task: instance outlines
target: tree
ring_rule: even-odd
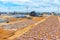
[[[30,14],[30,16],[36,16],[36,12],[34,11],[33,10]]]

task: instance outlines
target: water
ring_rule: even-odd
[[[17,18],[26,18],[26,15],[22,15],[18,14],[16,15],[11,15],[12,17]]]
[[[22,15],[18,14],[16,15],[9,15],[10,17],[17,18],[26,18],[26,15]],[[0,19],[0,23],[5,22],[7,22],[7,20]]]
[[[4,20],[0,19],[0,23],[5,22],[7,22],[7,20]]]

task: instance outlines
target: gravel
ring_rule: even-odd
[[[47,21],[43,21],[45,22],[39,24],[36,26],[34,27],[36,28],[33,28],[28,32],[24,34],[15,40],[58,40],[59,39],[60,40],[60,22],[59,22],[57,17],[55,16],[50,16],[50,17],[45,20]]]

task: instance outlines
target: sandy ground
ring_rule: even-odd
[[[57,16],[51,16],[44,21],[45,22],[40,23],[36,26],[33,28],[31,28],[31,30],[23,34],[23,35],[16,39],[17,40],[60,40],[60,23]]]
[[[10,35],[7,34],[13,34],[9,32],[13,31],[11,30],[12,31],[1,29],[0,32],[1,30],[0,35],[1,38],[0,38],[2,40],[2,38],[5,38],[6,36],[6,38],[10,36]],[[1,23],[1,25],[5,25],[18,23],[19,22],[23,22],[25,25],[24,21],[26,20],[28,19],[21,19],[23,20],[19,19],[19,21],[12,22],[8,23]],[[35,19],[31,19],[36,22],[37,22],[43,19],[44,18],[38,19],[40,18],[33,18]],[[16,32],[17,33],[20,31]],[[28,21],[26,21],[26,22],[27,22]],[[24,30],[24,29],[23,28],[23,30]],[[22,31],[22,30],[21,29],[21,31]],[[28,30],[27,29],[27,31],[28,31]],[[6,33],[6,31],[7,31],[7,32]],[[3,37],[1,37],[1,36],[2,36]]]

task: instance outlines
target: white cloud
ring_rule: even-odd
[[[6,3],[9,2],[16,4],[26,4],[24,3],[29,2],[27,4],[31,6],[36,6],[43,5],[52,4],[50,3],[55,4],[59,5],[60,3],[60,1],[58,0],[40,0],[42,1],[36,0],[0,0],[0,2]],[[37,2],[36,3],[36,1],[37,1]]]
[[[17,4],[28,2],[31,0],[0,0],[0,2],[3,2],[4,4],[9,2]]]
[[[7,2],[18,2],[16,1],[23,2],[28,2],[30,0],[0,0],[0,1]]]
[[[59,0],[41,0],[40,2],[39,0],[0,0],[0,2],[3,2],[4,4],[10,2],[10,3],[19,4],[19,5],[28,5],[30,9],[31,7],[42,7],[41,9],[38,9],[43,11],[44,9],[43,9],[43,6],[46,6],[45,11],[47,11],[48,10],[49,11],[47,6],[50,6],[49,10],[50,9],[50,11],[53,10],[54,7],[53,7],[53,5],[50,4],[54,4],[54,5],[60,5],[60,1]],[[36,8],[34,8],[35,10]],[[21,8],[20,10],[22,10]],[[17,8],[19,8],[17,7]],[[23,9],[24,9],[24,8]],[[51,9],[50,8],[51,8]],[[14,9],[15,10],[15,9]],[[18,10],[18,9],[17,10]],[[31,9],[32,10],[32,9]]]
[[[28,5],[32,6],[36,6],[40,5],[31,0],[0,0],[0,2],[3,2],[4,4],[9,2],[12,3],[22,5]]]
[[[45,3],[49,4],[60,5],[60,0],[44,0],[44,4]]]
[[[52,3],[56,5],[60,5],[60,1],[58,0],[54,0]]]
[[[59,3],[59,0],[54,0],[53,4],[54,3]]]

